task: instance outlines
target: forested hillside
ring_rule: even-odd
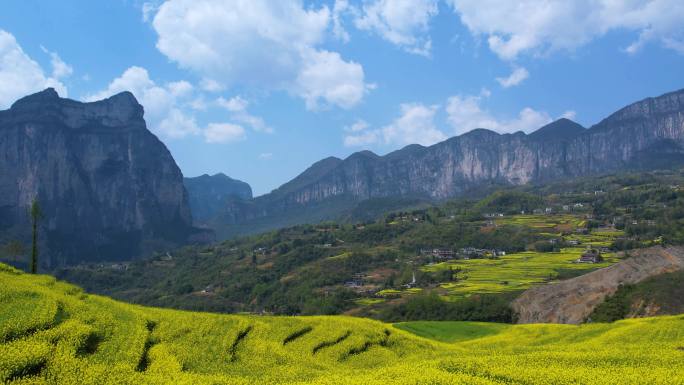
[[[683,242],[684,196],[684,177],[678,173],[632,174],[583,179],[549,185],[524,187],[495,193],[479,201],[461,199],[425,209],[387,214],[382,220],[364,223],[328,223],[298,226],[207,246],[188,247],[159,254],[140,262],[88,265],[58,271],[58,276],[84,286],[87,290],[142,304],[198,310],[284,314],[350,314],[370,316],[386,320],[435,319],[454,319],[511,322],[515,317],[507,304],[524,290],[533,286],[573,277],[619,261],[625,250],[661,244],[675,244]],[[589,248],[601,253],[601,260],[594,263],[576,263]]]

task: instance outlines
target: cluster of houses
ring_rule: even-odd
[[[421,249],[419,253],[423,256],[430,256],[436,259],[441,260],[463,259],[468,260],[468,259],[489,258],[507,255],[504,250],[492,249],[481,249],[473,247],[468,247],[459,249],[457,252],[451,249],[436,248],[430,249]]]

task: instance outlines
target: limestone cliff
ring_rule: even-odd
[[[164,144],[146,128],[143,108],[128,91],[101,101],[86,103],[60,98],[52,88],[23,98],[14,103],[9,110],[0,112],[0,232],[5,240],[12,238],[26,241],[29,237],[27,208],[35,197],[45,213],[40,227],[43,267],[88,260],[118,260],[131,258],[153,249],[185,242],[196,230],[191,227],[191,217],[181,172]]]
[[[346,159],[328,158],[314,165],[295,179],[270,193],[250,201],[236,201],[229,205],[217,226],[226,225],[248,225],[257,221],[261,223],[260,230],[275,226],[269,223],[288,224],[314,219],[313,211],[326,211],[330,217],[352,207],[354,203],[373,198],[419,197],[428,200],[443,200],[489,184],[514,185],[617,171],[633,168],[649,169],[684,164],[684,89],[635,103],[618,111],[594,126],[587,129],[567,119],[560,119],[528,135],[521,132],[503,135],[481,128],[428,147],[412,145],[381,157],[366,150],[353,154]],[[309,212],[307,216],[292,217],[292,212]]]

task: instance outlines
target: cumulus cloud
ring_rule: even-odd
[[[203,132],[203,134],[207,143],[226,143],[238,141],[245,139],[245,129],[240,125],[229,123],[210,123]]]
[[[316,47],[321,44],[332,18],[328,7],[304,7],[302,0],[289,0],[275,1],[261,0],[230,2],[218,0],[169,0],[159,6],[153,18],[152,24],[158,35],[157,48],[165,55],[180,66],[198,73],[204,79],[202,85],[205,90],[218,91],[236,84],[267,89],[286,90],[304,99],[308,108],[315,108],[321,105],[336,105],[347,109],[359,103],[368,87],[365,83],[363,69],[359,64],[343,60],[338,53],[320,50]],[[321,65],[331,65],[330,71],[325,72]],[[341,76],[334,76],[337,70],[341,71]]]
[[[252,115],[247,112],[247,108],[249,104],[248,101],[239,96],[228,99],[221,97],[217,100],[217,104],[230,112],[231,119],[237,122],[250,126],[254,131],[272,133],[273,129],[267,125],[262,118]]]
[[[529,107],[524,108],[519,112],[517,117],[509,119],[504,119],[498,118],[481,106],[484,99],[488,97],[488,94],[474,96],[452,96],[448,100],[445,108],[448,116],[448,121],[454,129],[455,134],[462,134],[477,128],[483,128],[495,131],[501,133],[510,133],[520,131],[529,133],[551,122],[552,118],[549,114],[543,111],[538,111]],[[567,111],[562,116],[570,118],[574,117],[574,111]]]
[[[369,90],[373,89],[375,85],[364,83],[364,72],[362,66],[357,63],[344,61],[338,53],[323,50],[319,51],[310,50],[306,56],[306,62],[296,80],[294,91],[304,99],[307,109],[315,110],[323,106],[336,105],[343,108],[350,108],[357,104]]]
[[[519,85],[526,79],[529,77],[529,72],[524,68],[520,67],[516,67],[508,77],[497,77],[496,80],[502,87],[507,88]]]
[[[32,59],[25,53],[12,34],[0,29],[0,108],[7,108],[16,100],[28,94],[40,91],[48,87],[54,87],[62,97],[67,97],[67,88],[59,79],[71,72],[71,68],[59,58],[59,63],[53,62],[53,76],[48,76],[37,62]],[[55,54],[56,59],[60,57]]]
[[[390,145],[404,145],[417,143],[423,145],[430,145],[443,140],[448,137],[435,126],[435,115],[439,107],[436,105],[428,106],[418,103],[406,103],[400,105],[401,112],[400,116],[391,123],[379,129],[369,130],[367,124],[358,122],[348,128],[349,134],[344,137],[344,142],[345,146],[363,146],[378,143],[382,143]]]
[[[431,50],[431,40],[428,33],[430,20],[438,13],[437,0],[416,0],[412,1],[400,0],[376,0],[364,4],[355,21],[356,27],[362,30],[372,31],[388,41],[411,53],[428,56]]]
[[[612,30],[625,30],[637,32],[640,37],[624,49],[630,53],[635,53],[648,42],[657,41],[666,47],[684,53],[684,2],[677,0],[644,0],[624,1],[602,0],[563,1],[529,0],[513,1],[503,0],[446,0],[460,16],[461,21],[473,34],[486,37],[490,49],[504,60],[512,60],[524,53],[544,53],[561,50],[571,51]]]

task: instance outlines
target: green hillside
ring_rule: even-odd
[[[296,226],[208,245],[198,245],[161,252],[139,261],[74,266],[56,270],[55,275],[95,293],[138,304],[203,311],[268,313],[282,315],[324,315],[341,314],[369,316],[386,321],[425,320],[455,320],[511,322],[512,318],[506,307],[511,299],[530,287],[580,275],[617,262],[623,251],[660,243],[677,244],[684,242],[684,189],[684,177],[681,173],[624,175],[582,179],[544,186],[528,186],[494,193],[480,200],[458,199],[427,208],[388,213],[380,219],[368,222],[346,223],[331,222]],[[602,249],[603,263],[574,263],[588,247]],[[433,302],[432,311],[414,311],[423,294],[437,295],[443,303]],[[433,254],[434,249],[454,252],[449,258]],[[461,252],[468,249],[482,250],[474,256]]]
[[[338,316],[284,317],[210,314],[142,307],[84,293],[81,289],[48,276],[33,276],[0,264],[0,381],[12,384],[162,384],[166,383],[203,384],[529,384],[623,383],[675,384],[684,382],[684,316],[673,316],[622,321],[613,324],[563,325],[507,325],[457,322],[445,323],[418,322],[393,325],[365,319]]]

